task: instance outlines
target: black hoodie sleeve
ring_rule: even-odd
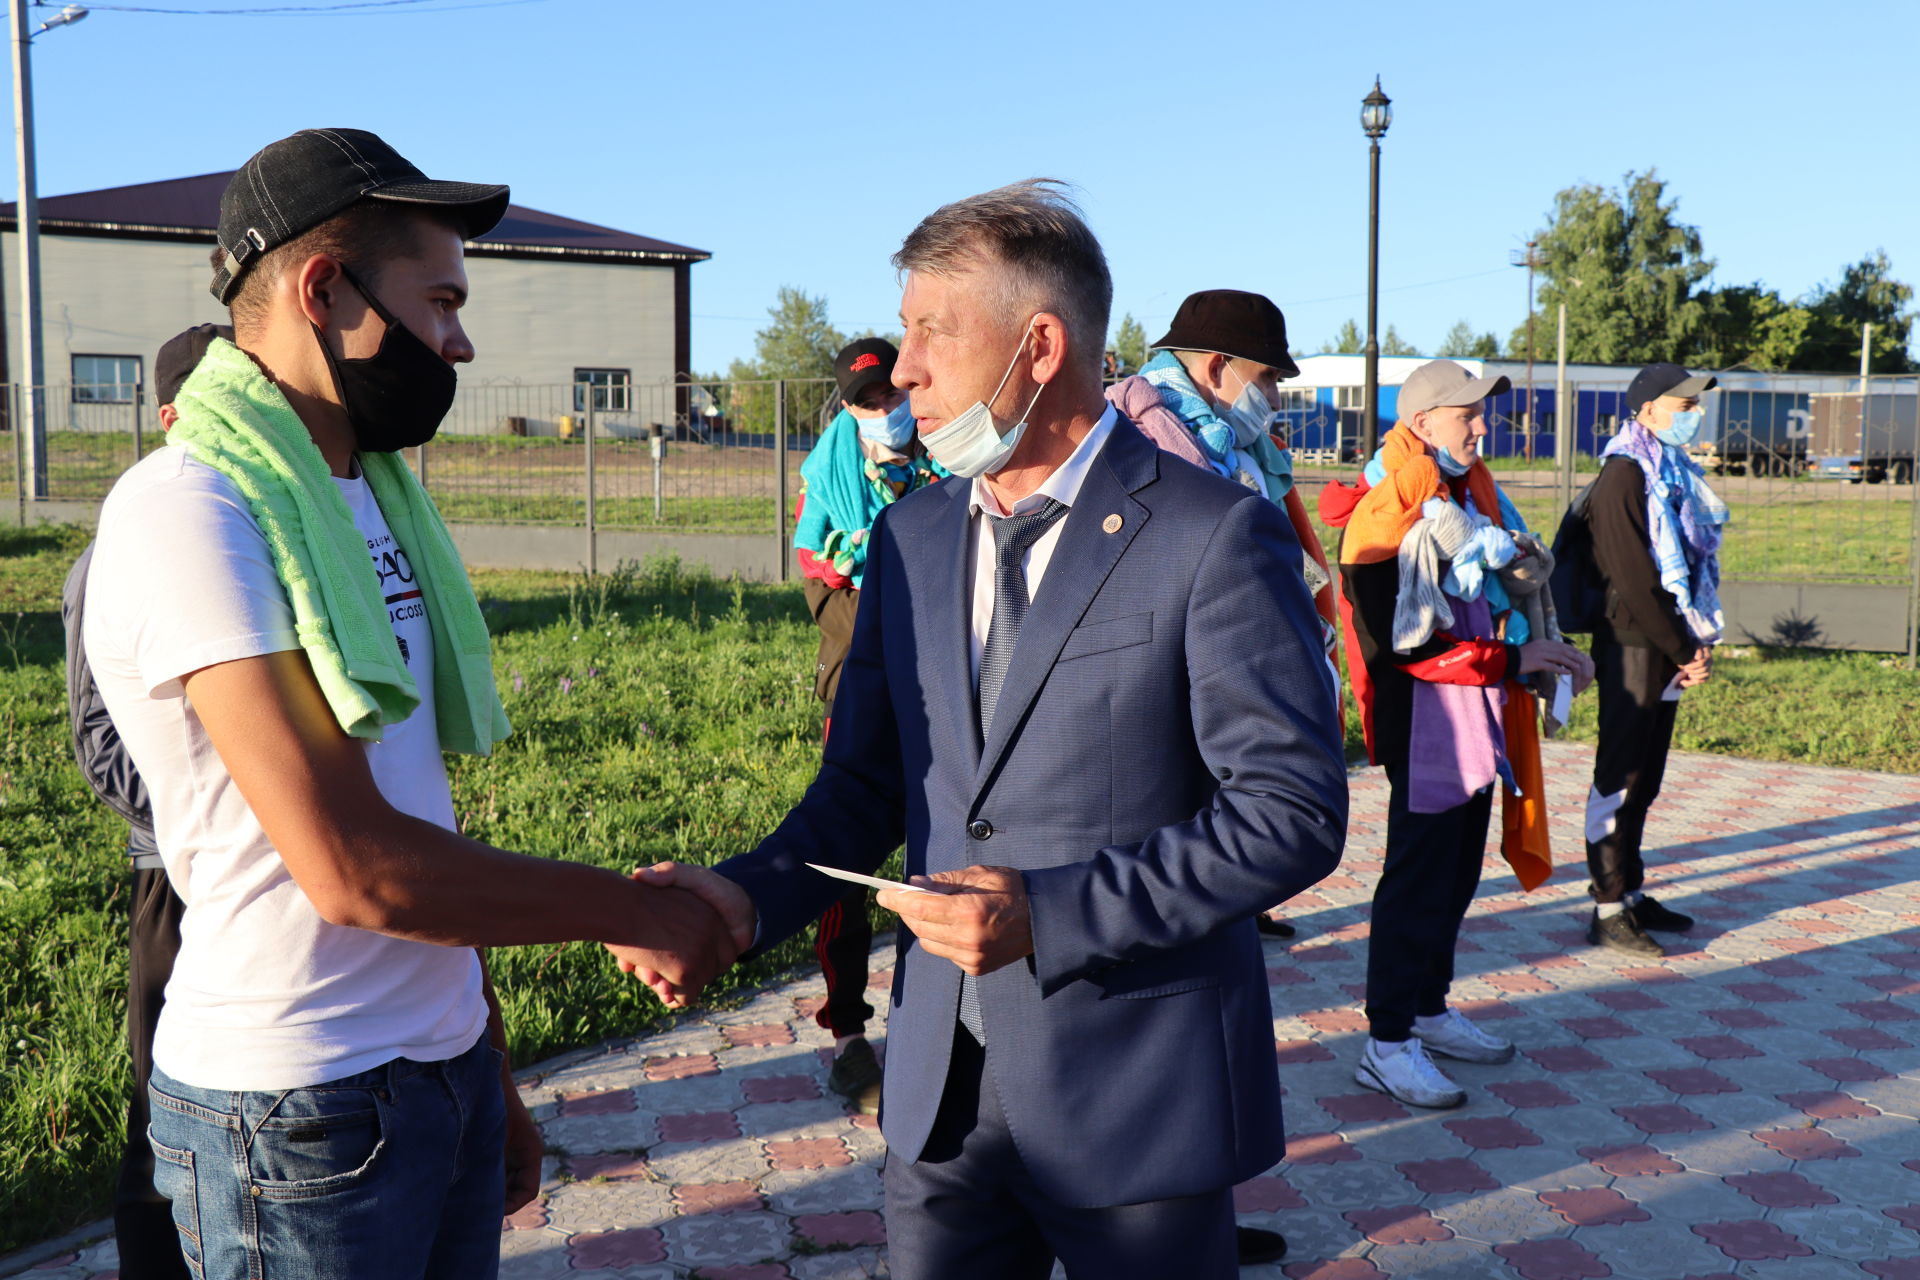
[[[1588,516],[1596,568],[1608,586],[1607,617],[1616,630],[1635,633],[1680,666],[1692,661],[1697,647],[1679,613],[1674,596],[1661,585],[1651,546],[1643,469],[1630,458],[1615,457],[1606,463],[1589,496]]]

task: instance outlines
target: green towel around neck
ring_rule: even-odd
[[[179,416],[167,439],[234,482],[264,537],[294,612],[296,632],[337,723],[351,737],[378,741],[387,725],[401,722],[419,706],[420,692],[401,655],[364,538],[309,432],[285,398],[250,356],[225,340],[215,339],[174,400]],[[472,588],[441,516],[402,458],[395,453],[361,453],[358,461],[396,541],[406,553],[423,591],[433,636],[437,730],[442,749],[484,756],[511,731],[493,679],[489,636]]]

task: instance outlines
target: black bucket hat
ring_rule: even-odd
[[[1219,288],[1193,293],[1182,302],[1166,335],[1151,345],[1154,350],[1168,349],[1214,353],[1247,360],[1274,368],[1282,377],[1298,377],[1300,370],[1289,353],[1284,317],[1278,306],[1262,294]]]
[[[265,253],[287,243],[364,198],[436,208],[459,214],[465,239],[472,240],[492,229],[506,212],[510,192],[507,186],[431,180],[378,136],[362,129],[307,129],[262,148],[233,175],[222,195],[217,236],[224,254],[209,289],[222,304],[229,303],[243,276]]]

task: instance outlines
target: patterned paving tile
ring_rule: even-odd
[[[1350,843],[1343,868],[1290,905],[1299,945],[1265,945],[1278,1071],[1288,1096],[1289,1158],[1238,1192],[1244,1221],[1283,1231],[1294,1247],[1285,1265],[1246,1272],[1251,1279],[1374,1280],[1378,1277],[1672,1280],[1830,1280],[1842,1276],[1920,1280],[1920,1164],[1911,1135],[1920,1115],[1920,779],[1675,755],[1649,827],[1650,889],[1701,923],[1656,964],[1586,946],[1579,807],[1590,751],[1547,744],[1553,836],[1565,865],[1536,893],[1522,894],[1494,859],[1464,929],[1455,1002],[1522,1048],[1502,1067],[1445,1064],[1470,1095],[1460,1111],[1427,1113],[1355,1087],[1351,1072],[1362,1043],[1368,896],[1378,872],[1386,789],[1378,773],[1354,776]],[[508,1223],[501,1245],[505,1280],[852,1280],[886,1276],[880,1133],[824,1089],[830,1037],[811,1020],[825,992],[818,974],[803,973],[731,1010],[691,1014],[644,1040],[622,1040],[523,1073],[523,1092],[555,1153],[542,1199]],[[31,1280],[109,1280],[118,1264],[110,1241],[67,1250]],[[891,983],[892,942],[881,940],[869,985],[878,993]]]

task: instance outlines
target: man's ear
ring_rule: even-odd
[[[1031,329],[1035,344],[1035,356],[1032,372],[1035,381],[1043,384],[1051,382],[1066,364],[1069,342],[1068,331],[1064,321],[1057,315],[1042,311],[1033,320]]]
[[[1231,364],[1231,358],[1219,353],[1209,353],[1206,369],[1211,387],[1224,398],[1226,391],[1226,379],[1227,371]]]
[[[302,313],[309,322],[324,329],[342,300],[342,293],[348,289],[341,262],[330,254],[321,253],[311,256],[289,275]]]

